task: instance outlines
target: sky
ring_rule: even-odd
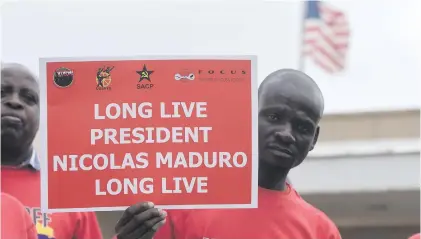
[[[284,2],[276,1],[235,1],[231,0],[197,1],[156,1],[110,2],[55,1],[6,3],[1,8],[2,37],[1,48],[2,62],[20,62],[35,72],[39,73],[38,58],[45,57],[133,56],[138,55],[213,55],[254,54],[258,56],[258,79],[259,83],[272,71],[283,68],[298,68],[301,32],[302,3],[295,1]],[[420,108],[420,87],[421,39],[420,30],[415,27],[421,20],[418,10],[421,3],[415,0],[382,0],[356,1],[331,1],[327,3],[345,12],[350,22],[351,38],[346,71],[336,75],[326,74],[307,59],[305,70],[319,85],[325,97],[325,113],[329,114],[367,111],[394,110]]]

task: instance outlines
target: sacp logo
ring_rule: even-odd
[[[198,79],[204,81],[211,81],[232,82],[236,82],[244,80],[247,73],[245,70],[241,69],[201,69],[199,70],[198,71]]]
[[[173,76],[176,81],[193,81],[195,79],[195,75],[192,71],[184,69],[185,70],[181,70]]]
[[[59,67],[61,68],[56,69],[54,73],[53,78],[55,85],[61,88],[66,88],[70,86],[73,82],[74,73],[71,69],[63,67]]]
[[[97,70],[96,79],[96,90],[111,90],[111,87],[110,87],[112,79],[111,78],[111,72],[114,68],[114,66],[112,67],[106,67],[100,68]]]
[[[150,82],[152,82],[151,79],[151,74],[155,72],[151,70],[148,70],[145,64],[144,63],[143,69],[135,72],[140,76],[138,81],[137,88],[138,89],[150,89],[155,85]],[[149,81],[150,83],[142,83],[140,82],[145,82],[143,81]]]

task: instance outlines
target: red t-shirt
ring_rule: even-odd
[[[8,167],[1,167],[1,188],[2,192],[9,194],[21,201],[30,215],[36,227],[39,239],[102,239],[102,235],[95,213],[91,212],[59,213],[41,213],[40,206],[40,172],[32,169],[16,169]],[[80,196],[75,192],[74,197]]]
[[[26,211],[24,206],[15,198],[5,193],[1,193],[1,238],[8,239],[37,239],[37,234],[35,226],[32,221],[30,216]]]
[[[409,239],[421,239],[421,234],[419,233],[417,234],[416,234],[410,237]]]
[[[184,223],[187,216],[190,212],[195,212],[192,210],[165,210],[167,213],[166,223],[156,232],[153,238],[154,239],[179,239],[176,236],[177,233],[175,231],[176,229],[180,229],[184,227]]]
[[[168,239],[167,233],[171,233],[174,239],[201,239],[205,238],[210,239],[340,239],[341,237],[337,228],[331,220],[322,212],[309,204],[301,198],[295,190],[288,186],[288,191],[281,192],[259,188],[259,207],[256,209],[232,209],[210,210],[169,211],[168,223],[162,228],[162,232],[157,233],[155,239]]]

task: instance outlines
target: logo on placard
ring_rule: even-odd
[[[98,68],[96,76],[96,81],[97,85],[96,86],[96,90],[111,90],[111,80],[112,82],[111,76],[111,72],[114,68],[114,66],[110,67],[106,67]]]
[[[225,82],[236,82],[243,81],[245,78],[246,73],[247,75],[247,71],[243,69],[199,69],[197,73],[198,75],[198,79],[202,81],[209,81],[216,82],[214,81]]]
[[[70,86],[73,82],[74,78],[74,74],[73,70],[63,67],[59,67],[61,68],[56,69],[53,76],[55,85],[62,88],[66,88]]]
[[[144,63],[143,68],[143,69],[139,71],[136,71],[139,76],[140,76],[138,81],[137,88],[138,89],[150,89],[155,85],[150,82],[152,82],[151,79],[151,74],[155,72],[152,70],[148,70],[147,66]],[[149,81],[150,83],[142,83],[140,82],[145,82],[143,81]]]
[[[193,81],[195,79],[195,75],[192,71],[184,69],[185,70],[181,70],[173,76],[176,81]]]

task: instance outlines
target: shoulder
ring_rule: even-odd
[[[413,235],[408,239],[420,239],[421,238],[421,234],[419,233],[414,235]]]
[[[1,192],[1,218],[7,218],[7,220],[1,220],[1,238],[36,238],[35,225],[34,225],[30,216],[25,209],[22,203],[17,199],[10,195]]]
[[[2,217],[9,217],[13,219],[13,220],[17,220],[21,223],[22,222],[28,222],[29,220],[29,224],[32,224],[31,218],[29,214],[26,210],[24,205],[17,199],[14,197],[10,195],[5,193],[1,193],[1,213]]]
[[[17,201],[13,196],[11,196],[8,194],[1,192],[1,197],[2,203],[8,202],[7,203],[12,201],[12,202],[16,200]]]
[[[24,210],[24,206],[23,205],[19,200],[12,196],[8,194],[2,192],[1,195],[1,207],[9,210],[10,209],[16,209],[16,208]]]
[[[315,220],[328,221],[326,220],[330,221],[330,220],[326,214],[322,211],[309,203],[291,186],[290,185],[291,191],[291,196],[294,200],[297,205],[306,215],[307,216],[314,217]]]
[[[317,227],[317,233],[321,238],[332,239],[341,239],[340,234],[338,229],[334,222],[322,211],[319,209],[315,207],[306,201],[300,196],[297,194],[299,198],[298,199],[300,204],[304,211],[304,213],[309,220]]]
[[[317,208],[312,205],[305,200],[294,190],[294,191],[297,196],[297,202],[300,206],[306,215],[307,216],[309,216],[318,222],[323,223],[333,223],[330,219],[324,212]]]

